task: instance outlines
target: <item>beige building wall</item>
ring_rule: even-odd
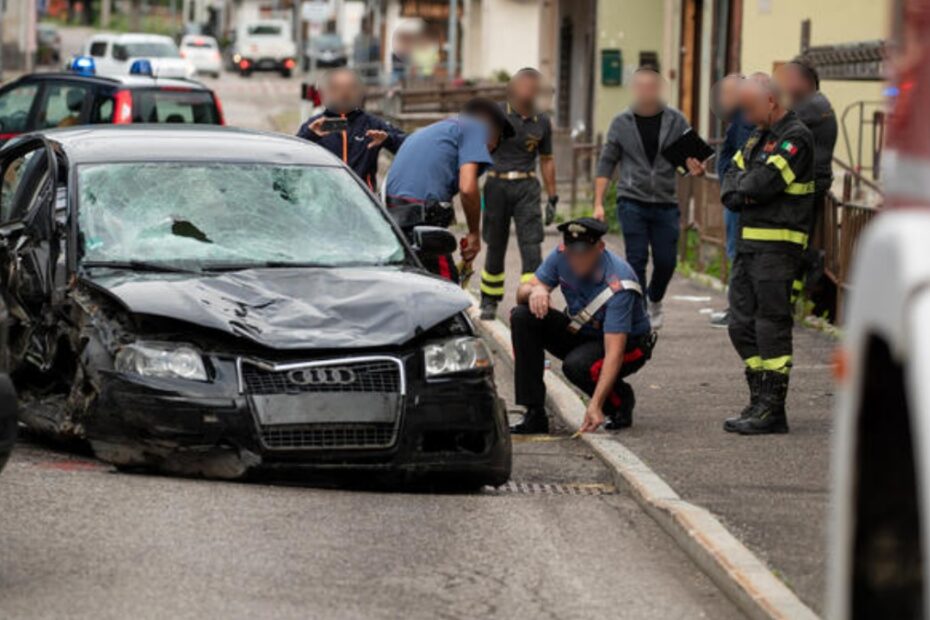
[[[466,78],[487,79],[500,70],[511,74],[526,66],[539,67],[541,58],[541,34],[544,30],[543,13],[543,2],[539,0],[469,0],[465,6],[465,41],[463,73]]]
[[[887,36],[888,16],[887,2],[880,0],[744,0],[741,64],[744,75],[756,71],[772,72],[774,62],[789,60],[800,52],[801,20],[811,18],[811,46],[882,39]],[[855,82],[824,80],[821,89],[831,101],[839,119],[847,107],[859,101],[881,101],[883,85],[879,82]],[[857,150],[858,115],[850,114],[845,126],[852,137],[853,153]],[[842,131],[834,154],[845,162],[849,159]],[[871,142],[867,139],[863,151],[871,151]],[[863,163],[870,166],[872,159],[866,158]]]
[[[658,53],[663,74],[668,75],[668,59],[665,49],[664,35],[666,28],[664,17],[667,3],[663,0],[600,0],[598,4],[595,87],[594,126],[595,132],[606,133],[612,118],[629,105],[630,97],[628,86],[631,74],[638,67],[640,51],[654,51]],[[621,49],[623,64],[623,86],[603,86],[601,80],[601,49]]]

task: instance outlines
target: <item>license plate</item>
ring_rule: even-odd
[[[297,394],[254,395],[249,398],[260,425],[278,425],[330,423],[393,423],[397,418],[400,407],[400,396],[393,394],[367,393],[305,393]]]

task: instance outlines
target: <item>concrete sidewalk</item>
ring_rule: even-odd
[[[638,395],[634,427],[615,436],[668,482],[683,498],[718,515],[726,527],[763,560],[814,610],[822,612],[825,568],[825,521],[827,509],[829,434],[831,429],[832,383],[829,364],[835,342],[829,337],[808,329],[795,329],[795,361],[789,405],[790,435],[766,437],[739,437],[722,432],[722,420],[743,407],[747,398],[741,363],[730,344],[725,330],[710,328],[706,310],[726,306],[724,295],[676,276],[666,299],[666,319],[653,360],[630,381]],[[506,300],[499,314],[506,323],[519,276],[508,278]],[[512,239],[507,262],[507,274],[520,274],[519,255]],[[559,238],[550,230],[545,243],[546,252],[556,246]],[[609,246],[622,255],[622,240],[611,236]],[[478,287],[478,273],[470,286]]]

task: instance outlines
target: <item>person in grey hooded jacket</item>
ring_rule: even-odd
[[[662,150],[680,138],[690,127],[681,112],[665,104],[662,99],[663,79],[654,69],[645,67],[637,70],[632,79],[633,104],[612,120],[597,168],[595,191],[594,218],[603,220],[605,216],[603,201],[610,179],[619,164],[620,170],[617,192],[618,219],[622,228],[626,250],[626,257],[645,289],[650,320],[654,330],[662,327],[662,300],[676,267],[680,220],[676,188],[676,169],[661,154]],[[704,174],[703,166],[696,160],[688,160],[689,172],[695,175]],[[653,257],[653,270],[650,279],[645,278],[650,249]]]

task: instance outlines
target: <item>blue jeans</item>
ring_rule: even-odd
[[[634,270],[650,301],[658,302],[662,300],[677,264],[677,248],[680,231],[680,211],[677,206],[665,205],[646,205],[622,199],[618,201],[618,219],[621,225],[625,243],[627,260]],[[646,270],[651,249],[653,260],[652,276],[647,285]]]
[[[736,256],[736,247],[740,232],[739,219],[739,213],[726,208],[724,208],[724,218],[726,238],[726,254],[728,259],[732,262]]]

